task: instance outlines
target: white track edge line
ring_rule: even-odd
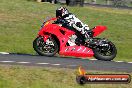
[[[16,61],[0,61],[0,62],[7,63],[11,63]]]
[[[37,63],[35,64],[46,65],[51,63]]]
[[[32,63],[30,62],[17,62],[15,63],[25,64]]]
[[[62,64],[50,64],[53,65],[58,66]]]
[[[0,54],[10,54],[7,52],[0,52]]]
[[[117,62],[125,62],[123,61],[114,61]]]
[[[98,60],[96,59],[88,59],[91,60]]]

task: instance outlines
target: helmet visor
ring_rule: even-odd
[[[56,10],[56,17],[60,17],[59,16],[61,17],[62,15],[62,11],[60,10]]]

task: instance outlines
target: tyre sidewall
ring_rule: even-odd
[[[110,42],[112,46],[113,50],[112,55],[108,56],[104,56],[99,53],[97,49],[92,50],[94,51],[94,57],[99,60],[107,61],[111,61],[112,60],[116,57],[117,51],[116,47],[115,46],[112,42]]]
[[[59,49],[56,41],[52,38],[50,38],[53,42],[55,44],[55,48],[56,47],[54,52],[52,53],[44,53],[39,50],[37,46],[37,42],[42,38],[44,37],[37,37],[33,42],[33,47],[34,49],[39,55],[44,56],[51,56],[55,55],[58,51],[58,49]]]

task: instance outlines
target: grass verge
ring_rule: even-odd
[[[132,83],[126,84],[87,84],[83,86],[80,85],[76,83],[76,78],[77,70],[65,69],[46,68],[38,67],[33,67],[15,66],[8,66],[0,65],[0,88],[131,88],[132,84]],[[113,72],[100,72],[90,71],[87,73],[94,73],[92,74],[102,73],[100,74],[107,73],[115,73]],[[117,72],[116,73],[117,75]]]

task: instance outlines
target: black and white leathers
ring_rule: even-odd
[[[68,15],[63,17],[63,18],[66,22],[67,20],[68,25],[74,28],[80,32],[82,33],[80,34],[84,34],[86,38],[89,38],[89,35],[87,35],[87,32],[89,29],[88,25],[87,25],[83,23],[73,14],[67,14]]]

